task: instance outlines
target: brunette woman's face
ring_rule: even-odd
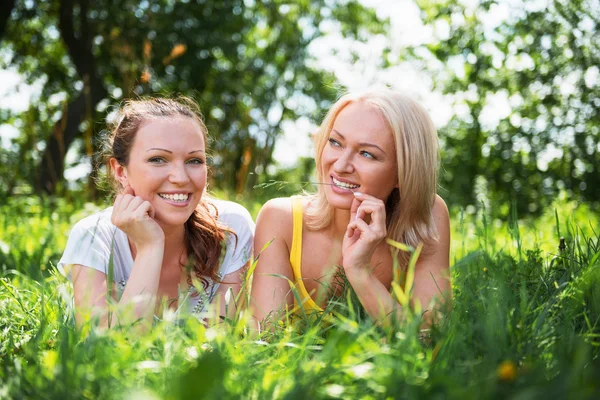
[[[131,186],[136,195],[151,203],[155,211],[155,220],[163,226],[183,225],[193,212],[201,198],[206,187],[207,175],[205,144],[202,128],[195,120],[187,117],[152,118],[142,124],[138,130],[130,152],[128,165],[123,168],[122,174],[125,179],[120,179],[122,184]]]
[[[357,191],[371,195],[385,201],[389,196],[394,188],[398,188],[398,176],[395,143],[390,129],[378,111],[371,106],[363,103],[351,103],[342,109],[336,118],[321,156],[321,166],[325,182],[332,185],[325,185],[325,192],[329,203],[337,208],[349,209],[354,198],[353,192]]]

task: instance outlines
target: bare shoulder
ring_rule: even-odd
[[[436,195],[432,211],[434,218],[438,219],[439,218],[448,218],[449,220],[449,212],[446,204],[444,200],[438,195]]]
[[[276,198],[268,201],[263,205],[258,214],[256,225],[256,234],[259,235],[269,234],[272,236],[277,236],[281,237],[287,242],[291,241],[293,219],[292,216],[292,203],[290,198]]]
[[[268,222],[274,218],[281,218],[288,219],[291,223],[292,213],[292,204],[290,198],[275,198],[267,201],[261,208],[257,217],[257,221],[261,220],[265,220],[265,222]]]
[[[445,247],[449,245],[450,237],[450,221],[449,212],[446,204],[444,200],[438,195],[436,195],[432,211],[432,214],[435,225],[439,235],[439,244]]]
[[[450,221],[449,212],[445,202],[439,195],[436,195],[431,213],[432,215],[432,220],[435,230],[437,233],[437,238],[427,241],[427,245],[421,258],[427,259],[429,257],[435,256],[435,254],[440,252],[445,253],[449,252],[450,240]]]
[[[450,250],[450,222],[448,209],[443,199],[438,195],[436,195],[432,211],[433,221],[438,234],[437,240],[432,240],[428,242],[426,247],[419,258],[418,264],[417,273],[427,275],[433,271],[444,271],[449,268]],[[430,278],[426,276],[427,280]]]

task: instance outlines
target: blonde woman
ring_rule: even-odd
[[[436,193],[437,171],[439,163],[438,139],[436,129],[424,108],[411,98],[389,89],[378,89],[358,94],[348,94],[339,99],[328,112],[315,137],[317,176],[320,184],[315,195],[273,199],[265,204],[258,215],[254,247],[260,249],[273,240],[260,256],[253,278],[252,300],[253,316],[260,321],[268,317],[279,318],[282,310],[303,307],[305,311],[320,311],[327,305],[330,289],[327,284],[341,268],[369,316],[380,323],[390,318],[402,318],[403,311],[390,292],[393,270],[393,251],[386,242],[386,237],[416,247],[420,242],[425,245],[416,265],[413,296],[426,311],[435,297],[450,298],[449,251],[450,235],[448,210],[443,200]],[[289,282],[293,282],[301,300],[297,305]],[[402,268],[407,266],[409,254],[399,253]]]

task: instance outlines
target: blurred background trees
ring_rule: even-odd
[[[213,141],[213,178],[220,187],[240,193],[255,184],[257,175],[249,172],[263,171],[271,164],[275,141],[281,131],[281,123],[307,115],[317,120],[337,94],[333,76],[311,66],[307,50],[309,44],[320,36],[323,24],[328,21],[338,23],[345,36],[365,41],[367,32],[379,32],[385,30],[385,23],[377,19],[374,12],[352,1],[340,5],[331,1],[250,1],[234,0],[160,1],[18,0],[3,5],[1,49],[4,65],[16,67],[29,83],[42,81],[42,92],[26,112],[15,115],[4,109],[0,122],[12,124],[21,130],[12,154],[3,154],[3,158],[19,159],[19,174],[2,174],[0,189],[9,194],[22,184],[27,183],[39,193],[56,193],[64,190],[65,157],[70,150],[77,153],[76,162],[90,163],[109,114],[121,98],[152,94],[184,94],[196,98],[202,106]]]
[[[271,171],[274,148],[286,122],[306,117],[317,124],[340,88],[333,72],[320,69],[308,48],[333,25],[347,38],[368,44],[375,34],[389,33],[389,22],[357,1],[307,0],[289,1],[227,0],[222,1],[124,0],[117,1],[61,0],[7,0],[0,7],[0,64],[17,69],[28,83],[41,82],[41,93],[24,113],[0,109],[0,122],[18,128],[19,135],[9,147],[0,148],[0,196],[30,189],[38,193],[64,193],[64,170],[78,163],[90,165],[107,118],[122,98],[158,93],[191,95],[201,103],[213,139],[213,184],[226,191],[242,193],[271,178],[286,179],[297,171],[304,181],[311,164],[301,158],[298,169]],[[407,62],[430,77],[434,90],[442,92],[452,108],[452,118],[440,130],[443,164],[440,193],[451,206],[467,206],[486,201],[501,214],[507,214],[511,203],[516,203],[520,215],[539,212],[560,193],[598,206],[600,197],[600,0],[510,1],[501,1],[416,0],[423,24],[431,29],[433,39],[421,44],[403,46],[399,53],[384,49],[377,63],[383,70]]]
[[[506,213],[510,204],[515,202],[520,215],[539,212],[562,191],[572,198],[587,201],[600,206],[600,1],[593,0],[510,1],[509,12],[502,11],[500,1],[481,1],[475,9],[472,3],[453,0],[418,0],[424,22],[433,27],[437,34],[433,42],[411,50],[412,56],[434,74],[435,88],[449,95],[454,105],[453,117],[441,131],[443,154],[441,184],[449,204],[474,204],[486,197],[493,205],[501,205]]]

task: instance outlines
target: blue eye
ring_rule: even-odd
[[[330,138],[329,137],[328,142],[329,142],[331,146],[336,147],[341,147],[341,145],[337,140]]]
[[[372,154],[366,151],[361,151],[360,154],[365,157],[368,158],[372,159],[376,159],[376,157]]]

